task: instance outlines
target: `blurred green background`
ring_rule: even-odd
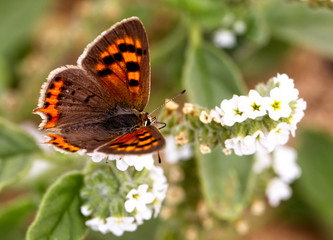
[[[0,190],[0,240],[24,239],[25,233],[37,210],[39,201],[49,185],[67,170],[80,169],[85,165],[78,156],[57,154],[47,147],[39,146],[29,134],[38,135],[37,128],[40,118],[32,113],[38,102],[40,88],[50,71],[57,67],[68,64],[74,64],[86,45],[104,30],[123,18],[137,16],[142,20],[149,36],[152,66],[152,84],[151,99],[147,108],[148,112],[184,88],[188,90],[188,101],[198,103],[205,107],[212,107],[223,99],[214,93],[212,100],[206,98],[210,93],[197,87],[201,83],[210,84],[205,71],[213,71],[222,63],[249,88],[279,73],[286,73],[293,78],[302,98],[307,101],[308,106],[296,136],[290,143],[299,151],[298,162],[302,169],[302,176],[293,185],[293,196],[289,201],[283,202],[279,208],[267,208],[263,216],[255,217],[245,211],[243,216],[250,224],[250,232],[244,236],[231,231],[229,225],[211,216],[214,220],[213,226],[207,229],[201,217],[194,217],[188,213],[198,211],[197,206],[202,194],[196,191],[200,186],[195,161],[180,164],[186,176],[180,185],[186,190],[185,200],[172,208],[181,210],[169,218],[147,222],[137,232],[125,234],[123,239],[287,239],[322,240],[333,239],[333,139],[333,94],[333,11],[330,4],[289,1],[268,0],[264,1],[164,0],[151,1],[145,0],[128,1],[106,0],[14,0],[8,1],[0,0]],[[225,51],[212,45],[212,33],[221,26],[222,19],[230,12],[247,24],[247,33],[237,39],[237,47]],[[205,56],[194,63],[200,66],[207,64],[207,69],[200,69],[192,82],[188,83],[185,67],[190,65],[189,52],[194,51],[193,59],[198,48]],[[39,172],[31,178],[31,164],[39,158],[53,164],[52,172]],[[117,239],[111,235],[105,236],[90,232],[85,239]],[[191,34],[200,34],[201,45],[197,43]],[[218,77],[226,80],[227,74]],[[172,175],[172,169],[167,169],[168,174]]]

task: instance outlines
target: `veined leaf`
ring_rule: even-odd
[[[30,227],[27,234],[27,240],[74,240],[83,239],[86,229],[84,222],[85,220],[80,211],[81,200],[80,197],[80,192],[83,182],[83,174],[76,172],[72,172],[62,177],[49,188],[42,201],[36,218]]]

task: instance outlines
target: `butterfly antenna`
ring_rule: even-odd
[[[153,115],[151,114],[153,113],[161,108],[171,101],[178,97],[182,95],[187,91],[185,89],[172,98],[167,100],[166,102],[158,107],[152,111],[149,115]]]

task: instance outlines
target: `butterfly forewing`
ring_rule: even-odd
[[[150,90],[150,65],[147,35],[141,22],[137,17],[133,17],[116,24],[108,30],[104,32],[89,45],[79,59],[78,63],[91,74],[100,80],[103,85],[111,92],[116,101],[124,107],[133,108],[142,111],[148,102]]]

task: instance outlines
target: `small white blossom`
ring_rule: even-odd
[[[294,88],[294,80],[290,78],[289,78],[287,74],[277,74],[277,77],[273,77],[274,83],[279,85],[278,88],[282,90],[283,96],[285,98],[290,102],[290,101],[294,101],[298,99],[299,92],[298,89]]]
[[[269,132],[267,137],[268,141],[270,141],[275,144],[274,148],[275,148],[276,145],[283,145],[287,143],[289,139],[289,137],[290,125],[284,122],[277,124],[276,128],[273,129]],[[269,149],[269,151],[273,151],[274,149]]]
[[[273,178],[268,184],[267,188],[266,189],[266,195],[271,206],[275,207],[279,205],[281,200],[286,200],[290,198],[292,193],[292,191],[288,184],[286,183],[282,180],[278,178]]]
[[[213,108],[210,112],[210,115],[213,121],[217,122],[218,123],[222,123],[220,124],[224,125],[223,118],[223,112],[220,108],[216,106],[214,110]]]
[[[263,97],[260,96],[258,92],[254,90],[250,90],[249,93],[248,101],[249,105],[248,107],[249,109],[247,114],[249,119],[254,119],[258,117],[266,115],[266,110],[265,105],[263,102]]]
[[[273,168],[275,172],[280,178],[282,180],[287,183],[292,183],[295,179],[299,178],[301,174],[301,170],[299,166],[298,166],[296,162],[297,154],[295,150],[293,148],[285,146],[280,146],[275,149],[275,150],[273,154]]]
[[[205,123],[206,124],[211,122],[212,120],[212,118],[210,114],[206,111],[202,111],[199,118],[201,122]]]
[[[256,148],[258,152],[269,152],[269,149],[273,149],[275,146],[275,142],[273,143],[269,143],[271,142],[267,141],[267,134],[268,134],[266,129],[263,129],[265,132],[258,130],[252,134],[252,136],[255,140],[255,142]]]
[[[297,128],[297,125],[301,120],[304,116],[304,112],[307,106],[306,107],[306,102],[301,98],[296,101],[296,103],[295,107],[294,112],[292,115],[292,116],[289,121],[290,125],[290,130],[293,137],[295,136],[295,132]]]
[[[91,156],[93,162],[100,162],[107,157],[105,154],[97,152],[92,152],[94,153],[89,153],[86,155]]]
[[[190,144],[186,144],[179,146],[176,143],[174,136],[170,135],[165,137],[166,141],[166,146],[164,150],[165,155],[165,159],[167,162],[172,164],[177,162],[182,159],[186,160],[192,157],[193,155],[193,153],[192,148]]]
[[[154,167],[154,168],[150,170],[150,175],[149,173],[150,178],[154,180],[152,191],[153,195],[154,193],[155,199],[153,203],[152,202],[152,207],[154,211],[154,217],[157,217],[160,211],[163,202],[166,196],[168,186],[166,177],[164,176],[163,169],[159,167]]]
[[[205,144],[200,144],[200,152],[203,154],[207,154],[211,152],[211,149],[209,145]]]
[[[146,210],[147,210],[147,204],[149,204],[153,202],[155,198],[154,193],[150,192],[147,191],[149,187],[147,184],[143,184],[138,187],[138,189],[134,189],[130,190],[126,197],[129,200],[126,200],[125,204],[125,208],[127,212],[133,212],[135,208],[138,212],[142,212]]]
[[[106,223],[108,230],[117,236],[121,236],[126,231],[132,232],[136,230],[138,225],[133,222],[135,221],[134,217],[108,217],[106,220],[107,223]]]
[[[124,171],[126,171],[127,170],[129,166],[134,166],[134,168],[138,171],[142,171],[143,169],[144,168],[149,169],[148,170],[152,168],[154,164],[154,160],[152,154],[145,154],[143,155],[134,155],[116,156],[112,155],[112,157],[108,159],[111,160],[116,160],[116,166],[119,170]]]
[[[152,217],[153,212],[152,209],[148,208],[144,209],[146,210],[140,211],[136,211],[134,218],[135,218],[137,224],[139,225],[143,224],[144,220],[150,220]]]
[[[92,212],[90,208],[89,210],[89,206],[84,206],[86,205],[80,207],[81,211],[81,213],[85,216],[89,216]]]
[[[220,29],[214,33],[213,40],[214,44],[218,47],[229,49],[234,47],[236,44],[236,37],[234,33],[232,31],[224,29]]]
[[[245,95],[240,97],[236,95],[235,95],[229,100],[223,100],[221,104],[221,110],[222,110],[224,114],[223,119],[224,124],[228,126],[232,126],[237,122],[242,122],[247,119],[246,110],[246,105],[247,107]]]
[[[288,98],[285,98],[283,90],[280,89],[276,87],[277,88],[273,88],[270,92],[270,97],[266,97],[264,98],[265,108],[267,109],[269,117],[275,121],[279,120],[281,117],[285,118],[289,117],[292,111],[292,110],[289,105],[290,102]]]
[[[98,217],[97,217],[90,219],[85,222],[86,226],[90,227],[92,230],[102,232],[100,233],[105,234],[110,231],[109,230],[107,226],[107,225],[104,220]]]
[[[255,155],[255,162],[253,166],[253,171],[257,174],[259,174],[264,170],[270,167],[272,163],[271,162],[271,157],[269,153],[268,152],[258,151]]]

